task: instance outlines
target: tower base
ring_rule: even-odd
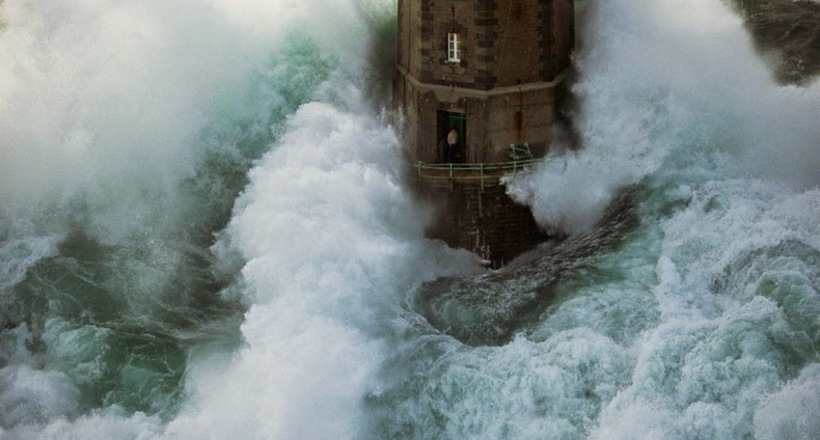
[[[503,185],[495,185],[482,188],[476,185],[462,184],[454,184],[448,187],[425,186],[421,184],[420,188],[423,196],[438,207],[436,223],[427,231],[430,238],[441,239],[451,246],[469,250],[488,262],[492,268],[499,268],[516,257],[545,241],[548,237],[537,225],[529,208],[513,201],[506,193]]]

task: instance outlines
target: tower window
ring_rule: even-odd
[[[461,48],[461,38],[459,34],[450,32],[452,33],[448,33],[448,49],[447,62],[460,62]]]

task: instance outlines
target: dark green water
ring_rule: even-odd
[[[519,439],[812,439],[820,436],[820,294],[820,207],[817,111],[819,100],[811,41],[816,3],[797,2],[785,10],[736,2],[740,15],[713,1],[579,2],[575,124],[584,149],[554,160],[532,177],[508,184],[513,195],[531,206],[539,222],[570,234],[563,243],[549,243],[500,271],[485,271],[473,256],[422,236],[430,213],[409,196],[397,129],[382,110],[391,82],[395,4],[391,2],[170,2],[102,3],[0,2],[0,390],[0,438]],[[786,17],[800,36],[783,43],[776,33]],[[784,54],[779,65],[765,55],[774,46]]]

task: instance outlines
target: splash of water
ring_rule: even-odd
[[[806,87],[780,86],[772,81],[772,74],[755,52],[739,17],[733,16],[721,2],[662,1],[633,3],[613,2],[590,5],[585,11],[583,45],[575,59],[582,78],[572,87],[581,104],[575,119],[584,149],[554,161],[541,173],[509,188],[515,198],[532,206],[537,220],[546,225],[572,233],[589,232],[617,192],[668,165],[668,155],[683,148],[693,155],[710,154],[735,166],[737,175],[776,181],[801,190],[818,186],[820,129],[814,121],[820,89],[816,84]]]
[[[373,79],[362,62],[372,27],[394,13],[387,2],[244,2],[161,2],[53,5],[46,2],[4,3],[0,75],[0,125],[21,127],[2,143],[4,156],[39,177],[3,193],[1,252],[15,263],[3,266],[2,300],[13,305],[0,334],[0,417],[6,438],[100,437],[431,438],[798,438],[816,438],[817,382],[819,194],[802,164],[784,178],[765,157],[779,132],[784,163],[816,164],[816,153],[805,146],[818,138],[811,116],[817,88],[778,88],[752,52],[736,18],[712,1],[591,4],[579,57],[581,109],[577,117],[586,149],[533,180],[513,185],[544,223],[568,229],[587,248],[584,264],[566,265],[557,280],[540,273],[551,260],[537,255],[514,271],[473,278],[477,267],[467,254],[421,238],[426,213],[406,195],[397,138],[360,92]],[[512,298],[548,288],[557,300],[508,325],[512,335],[499,347],[467,347],[427,322],[414,310],[424,281],[456,275]],[[604,247],[586,238],[607,233],[599,215],[622,186],[632,186],[635,223]],[[793,110],[781,131],[765,109]],[[53,108],[30,86],[42,86],[60,98]],[[8,108],[17,103],[36,121],[25,122]],[[53,76],[77,88],[75,93],[48,84]],[[226,320],[210,312],[216,308],[236,318]],[[79,162],[78,169],[59,167],[66,160]],[[111,97],[128,105],[110,109]],[[191,26],[174,18],[194,16]]]
[[[114,437],[158,431],[180,404],[186,351],[220,352],[235,343],[240,309],[247,306],[243,295],[230,285],[236,269],[229,260],[219,261],[208,250],[214,230],[223,227],[252,162],[284,131],[284,118],[303,103],[314,99],[336,102],[347,98],[347,90],[337,93],[335,83],[346,90],[364,67],[358,56],[366,40],[362,6],[348,2],[291,5],[287,2],[147,2],[82,2],[70,5],[47,2],[6,2],[0,5],[4,26],[0,40],[0,120],[2,156],[0,163],[0,301],[3,305],[0,368],[0,392],[3,396],[0,421],[12,438],[37,438],[69,431],[80,437],[95,430]],[[327,22],[325,27],[303,27],[303,23]]]

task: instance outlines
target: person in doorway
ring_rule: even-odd
[[[455,128],[451,128],[451,129],[447,136],[447,147],[448,145],[447,154],[447,162],[452,163],[454,162],[456,158],[458,139],[458,133]]]

